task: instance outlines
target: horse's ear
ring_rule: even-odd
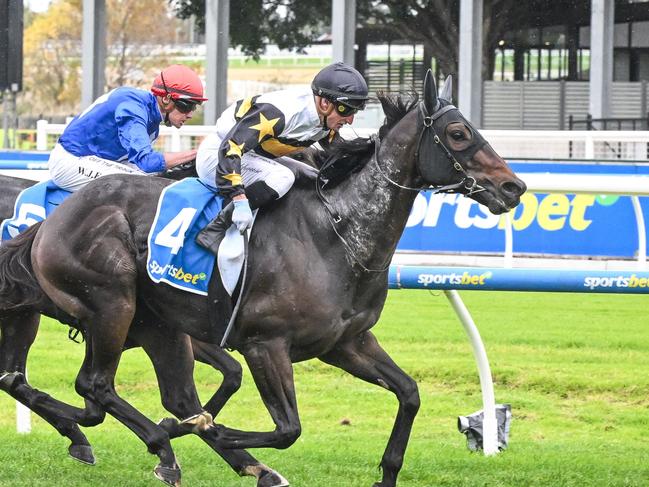
[[[437,90],[436,85],[432,71],[428,68],[424,81],[423,90],[423,94],[424,104],[428,113],[430,114],[434,113],[437,109],[439,103],[437,95]]]
[[[452,76],[448,75],[443,85],[440,93],[439,98],[447,101],[452,104],[452,84],[453,86]]]

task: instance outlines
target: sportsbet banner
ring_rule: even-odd
[[[521,198],[521,203],[511,214],[513,225],[513,249],[515,254],[537,254],[624,257],[632,258],[637,254],[638,242],[637,225],[631,198],[624,196],[557,194],[537,194],[528,192]],[[503,253],[505,246],[505,216],[492,215],[486,207],[460,195],[432,195],[422,192],[417,197],[398,248],[402,251],[435,252]],[[604,166],[540,164],[536,163],[526,166],[522,164],[512,164],[515,170],[522,172],[555,172],[559,169],[565,172],[591,174],[604,172],[621,174],[629,171],[646,174],[649,166],[613,165]],[[640,201],[645,221],[649,224],[649,197],[641,197]]]
[[[430,267],[402,266],[392,265],[389,274],[389,284],[391,288],[490,290],[539,291],[613,293],[649,293],[649,272],[539,269],[528,269],[522,268],[510,269],[494,268]]]

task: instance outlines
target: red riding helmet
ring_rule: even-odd
[[[185,100],[194,102],[198,104],[208,99],[203,96],[203,85],[197,74],[191,69],[184,65],[173,65],[164,69],[156,77],[151,87],[151,92],[157,96],[161,96],[170,95],[173,100]]]

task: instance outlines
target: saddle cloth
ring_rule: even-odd
[[[195,243],[195,235],[214,218],[218,215],[222,207],[223,198],[195,178],[186,178],[165,188],[160,196],[155,218],[148,237],[147,273],[155,283],[163,282],[180,289],[202,295],[207,295],[214,265],[215,256]],[[222,284],[230,297],[236,286],[244,262],[244,237],[232,226],[226,233],[225,237],[219,248],[217,263]]]
[[[3,221],[0,227],[0,242],[12,239],[32,225],[43,220],[72,193],[62,189],[55,185],[52,181],[48,180],[39,183],[24,190],[18,196],[14,208],[14,212],[12,217]]]

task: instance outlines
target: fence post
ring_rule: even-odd
[[[483,449],[484,455],[489,456],[494,455],[498,453],[498,437],[497,422],[495,408],[495,396],[492,376],[485,348],[478,330],[472,317],[461,298],[457,290],[444,290],[444,293],[452,306],[457,316],[460,320],[471,343],[474,355],[478,368],[483,401]]]
[[[48,120],[37,120],[36,127],[37,132],[36,137],[36,146],[37,150],[42,151],[47,151],[47,132]]]
[[[565,107],[566,85],[566,81],[561,79],[560,84],[560,96],[559,119],[559,130],[565,130]]]
[[[584,158],[587,159],[593,160],[594,158],[594,142],[593,137],[590,133],[586,136],[585,143],[585,149]],[[589,125],[590,127],[590,123],[589,121]]]
[[[177,152],[181,151],[181,141],[180,132],[179,130],[175,130],[171,132],[171,152]]]
[[[633,208],[638,232],[638,249],[637,264],[639,270],[647,270],[647,248],[645,224],[642,207],[641,207],[639,199],[637,195],[633,195],[631,198]]]
[[[29,408],[25,406],[20,402],[16,401],[16,429],[17,433],[23,434],[27,434],[31,432],[31,412]]]

